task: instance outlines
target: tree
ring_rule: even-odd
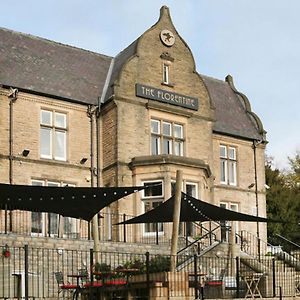
[[[279,169],[273,168],[273,163],[272,159],[268,159],[265,167],[266,175],[266,184],[271,187],[267,191],[266,200],[267,198],[267,214],[269,219],[279,219],[284,221],[286,223],[268,223],[268,241],[272,244],[276,245],[280,244],[288,248],[289,245],[277,236],[277,234],[281,235],[295,243],[300,244],[299,226],[300,218],[300,195],[299,191],[300,183],[300,157],[298,152],[294,158],[289,158],[291,167],[291,171],[287,173],[281,172]]]

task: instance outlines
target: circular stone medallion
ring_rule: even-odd
[[[171,46],[175,43],[175,38],[174,34],[169,30],[165,29],[161,31],[160,36],[161,40],[163,43],[165,45],[170,47]]]

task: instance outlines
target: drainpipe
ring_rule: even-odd
[[[18,90],[16,89],[10,88],[10,94],[8,95],[9,101],[9,183],[12,184],[13,184],[13,103],[17,100],[18,94]]]
[[[13,103],[17,100],[18,96],[18,89],[10,87],[10,94],[8,95],[9,103],[9,184],[13,184],[13,135]],[[9,211],[10,219],[9,227],[9,231],[12,231],[12,211]],[[5,209],[6,213],[6,221],[7,219],[7,208]],[[5,232],[7,232],[7,226],[6,224]]]
[[[255,192],[256,210],[256,214],[257,218],[259,216],[258,211],[259,206],[258,199],[258,189],[257,170],[257,155],[256,150],[257,146],[263,142],[264,141],[255,141],[254,139],[253,144],[254,163],[254,172],[255,188]],[[259,260],[260,258],[260,239],[259,226],[259,222],[257,222],[257,249]]]
[[[97,173],[96,177],[97,181],[96,186],[99,187],[100,187],[100,166],[101,168],[100,161],[100,115],[101,107],[100,104],[97,108],[96,113],[96,163]]]
[[[91,161],[90,165],[91,183],[91,187],[94,187],[94,175],[98,176],[98,171],[94,166],[94,117],[97,107],[90,105],[88,107],[87,114],[90,119],[90,161]],[[95,254],[95,259],[97,263],[99,260],[100,243],[99,242],[98,221],[98,216],[97,214],[93,217],[92,221],[93,231],[94,248]]]

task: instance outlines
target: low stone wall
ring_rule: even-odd
[[[31,248],[56,249],[87,251],[93,248],[93,240],[79,240],[45,237],[32,237],[24,236],[13,234],[0,234],[0,247],[6,244],[10,247],[23,247],[27,244]],[[153,255],[157,254],[166,255],[170,255],[170,249],[168,245],[155,245],[149,244],[114,242],[100,242],[100,251],[103,252],[133,253],[138,254],[143,254],[147,252]]]

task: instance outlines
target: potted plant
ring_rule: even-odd
[[[9,248],[7,244],[3,247],[2,253],[3,257],[8,258],[9,258],[11,254]]]
[[[109,274],[111,271],[111,266],[105,263],[101,263],[97,262],[94,266],[94,272],[96,280],[100,280],[105,278],[109,276]]]

